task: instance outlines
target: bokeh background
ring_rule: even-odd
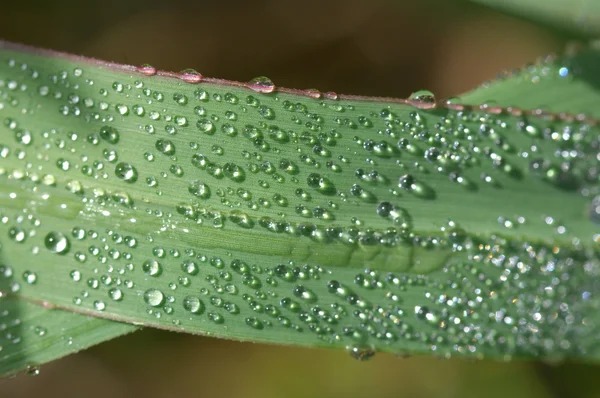
[[[148,63],[165,70],[196,69],[206,76],[245,81],[260,75],[268,75],[279,87],[310,88],[347,94],[405,97],[422,88],[433,91],[438,99],[454,96],[494,77],[501,71],[524,65],[549,52],[560,52],[569,38],[531,24],[455,0],[239,0],[142,0],[32,1],[0,0],[0,38],[128,64]],[[227,398],[362,397],[490,397],[600,397],[600,367],[582,363],[546,364],[537,362],[503,363],[491,361],[438,360],[430,357],[399,358],[380,354],[368,362],[353,361],[345,352],[251,344],[146,330],[93,348],[41,367],[39,376],[22,375],[0,381],[0,397],[112,397],[223,397]]]

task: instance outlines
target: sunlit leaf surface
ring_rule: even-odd
[[[590,48],[561,60],[548,59],[447,104],[436,104],[432,93],[420,92],[405,101],[280,89],[264,77],[245,84],[204,78],[192,70],[176,74],[161,73],[149,66],[137,68],[109,64],[1,43],[0,48],[0,280],[3,296],[0,325],[20,324],[18,329],[0,329],[1,371],[6,372],[71,352],[69,345],[56,345],[52,355],[38,354],[34,339],[23,337],[37,326],[48,330],[48,338],[63,340],[70,334],[54,327],[52,314],[61,314],[66,328],[88,322],[90,334],[79,333],[75,347],[84,347],[135,329],[120,322],[248,341],[344,348],[361,360],[378,351],[501,358],[597,358],[600,218],[598,98],[598,54]],[[38,309],[40,318],[29,316],[31,304],[16,305],[22,299],[66,311]],[[89,321],[88,315],[112,320]],[[18,362],[9,353],[21,352]]]

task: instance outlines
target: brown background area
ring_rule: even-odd
[[[357,0],[163,1],[153,0],[55,1],[21,2],[2,0],[0,4],[0,38],[130,64],[148,63],[165,70],[198,69],[203,75],[243,81],[266,74],[279,86],[316,89],[341,93],[401,97],[425,88],[434,92],[438,99],[457,95],[509,68],[520,66],[546,53],[560,51],[565,40],[531,24],[451,0]],[[155,331],[143,331],[41,367],[40,376],[22,376],[0,381],[0,397],[213,397],[534,397],[600,397],[600,388],[594,379],[600,368],[592,365],[576,364],[549,365],[531,362],[505,364],[491,361],[472,362],[456,359],[440,361],[430,357],[400,358],[382,354],[365,363],[354,361],[344,352],[248,344]]]

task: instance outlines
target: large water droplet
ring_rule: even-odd
[[[154,289],[149,289],[145,291],[144,296],[144,300],[147,304],[151,306],[156,307],[160,306],[164,301],[165,299],[164,295],[160,290]]]
[[[99,134],[102,139],[112,144],[116,144],[119,142],[120,136],[118,130],[112,127],[108,126],[103,126],[100,130]]]
[[[193,296],[188,296],[183,299],[183,305],[184,309],[194,314],[201,314],[204,310],[204,305],[202,301],[197,297]]]
[[[197,71],[193,69],[185,69],[180,72],[179,77],[179,78],[187,83],[198,83],[202,80],[203,76]]]
[[[160,152],[168,156],[171,156],[175,154],[175,147],[172,141],[163,139],[160,139],[156,141],[155,146]]]
[[[143,271],[148,275],[153,276],[155,277],[160,275],[162,272],[162,268],[159,262],[153,259],[149,259],[144,262],[142,266]]]
[[[192,194],[202,199],[206,199],[210,197],[210,189],[208,185],[197,180],[193,181],[191,181],[188,186],[188,191]]]
[[[248,87],[257,92],[262,93],[270,93],[274,91],[275,87],[274,83],[266,76],[262,76],[251,79],[248,83]]]
[[[138,175],[137,169],[132,165],[128,163],[122,162],[117,164],[115,168],[115,173],[117,177],[123,180],[128,183],[133,183],[137,181]]]
[[[426,90],[420,90],[415,92],[410,95],[410,100],[432,105],[436,103],[435,95],[431,92]]]
[[[54,231],[47,234],[44,240],[45,247],[52,252],[58,254],[63,255],[68,253],[70,248],[70,243],[67,237],[63,234],[59,232]]]
[[[22,228],[16,227],[11,227],[8,232],[9,238],[13,240],[18,243],[22,243],[26,240],[27,236],[25,232]]]
[[[153,76],[157,74],[157,68],[156,68],[151,65],[147,64],[144,64],[139,67],[138,68],[138,72],[139,72],[147,76]]]
[[[121,289],[117,288],[111,288],[109,291],[109,296],[112,300],[117,301],[121,301],[123,298],[123,293]]]

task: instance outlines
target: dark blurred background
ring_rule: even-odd
[[[148,63],[165,70],[196,69],[206,76],[245,81],[260,75],[267,75],[280,87],[313,88],[347,94],[405,97],[415,90],[430,89],[439,99],[457,95],[506,70],[522,65],[550,52],[560,52],[567,38],[531,24],[455,0],[262,0],[256,1],[174,0],[32,1],[0,0],[0,38],[128,64]],[[41,367],[40,374],[34,377],[24,375],[0,381],[0,397],[158,397],[324,397],[491,397],[600,397],[600,386],[595,379],[600,367],[585,364],[501,363],[490,361],[439,360],[428,357],[399,358],[380,354],[368,362],[355,362],[345,352],[241,343],[148,330],[104,344]]]

